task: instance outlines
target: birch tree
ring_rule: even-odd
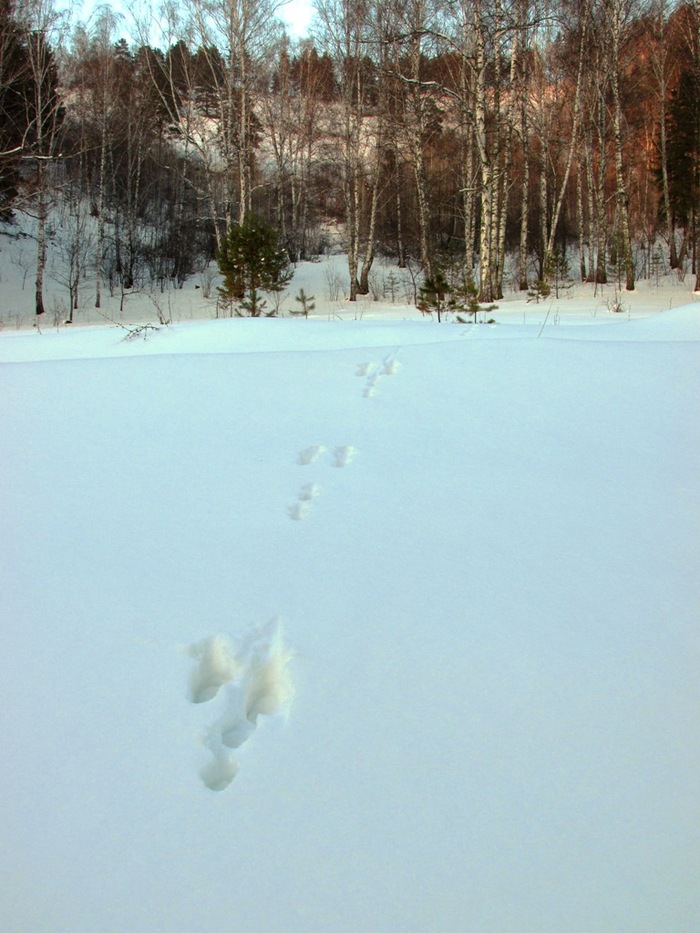
[[[368,3],[364,0],[319,0],[318,11],[321,28],[321,40],[340,70],[341,105],[336,133],[340,157],[339,162],[343,198],[349,281],[349,301],[355,301],[361,292],[359,273],[363,244],[362,239],[365,208],[365,149],[367,141],[367,116],[370,109],[371,83],[371,61],[368,56],[370,28]]]
[[[658,142],[659,176],[664,220],[669,251],[669,262],[671,270],[678,267],[678,258],[674,220],[670,202],[668,167],[667,122],[667,102],[670,91],[670,58],[667,42],[668,26],[666,0],[656,0],[653,16],[654,42],[651,55],[651,67],[657,90],[658,108]]]
[[[322,106],[330,104],[324,78],[328,77],[313,46],[307,41],[296,56],[290,55],[289,40],[284,36],[280,46],[275,71],[270,81],[271,91],[262,98],[261,110],[265,133],[273,154],[275,165],[275,213],[282,240],[292,261],[309,258],[309,236],[311,184],[316,162],[320,161],[320,118]]]
[[[615,202],[617,210],[625,273],[625,288],[629,291],[634,291],[634,258],[632,254],[632,240],[629,217],[629,200],[622,153],[622,109],[620,84],[621,80],[621,65],[622,33],[628,11],[626,0],[612,0],[610,21],[611,29],[610,35],[611,55],[611,83],[613,99],[613,135],[615,147]]]
[[[37,252],[35,286],[35,313],[38,317],[45,312],[44,299],[44,278],[46,263],[46,227],[52,196],[50,175],[52,164],[60,155],[59,141],[64,112],[58,89],[58,74],[52,44],[60,43],[66,19],[57,13],[51,0],[24,0],[17,10],[18,20],[25,32],[29,83],[25,99],[27,128],[22,149],[22,159],[33,168],[29,187],[36,223]]]
[[[270,0],[211,0],[205,4],[187,0],[187,6],[199,46],[210,59],[210,73],[218,95],[218,129],[221,154],[225,162],[227,174],[236,179],[235,202],[229,197],[225,209],[227,228],[235,220],[240,224],[252,209],[255,167],[255,144],[254,115],[256,96],[260,88],[259,75],[268,71],[262,66],[272,58],[281,30],[276,14],[280,4]],[[213,50],[220,52],[221,70],[215,65]]]
[[[502,297],[507,200],[510,188],[510,172],[517,100],[517,81],[520,27],[513,15],[514,11],[498,0],[487,6],[488,0],[461,0],[452,10],[455,17],[455,43],[471,76],[463,85],[470,95],[462,104],[471,123],[476,165],[475,183],[479,205],[479,302],[489,302]],[[470,175],[468,166],[464,176]],[[472,150],[470,146],[466,151],[471,155]]]
[[[95,164],[90,195],[97,221],[96,240],[94,254],[95,297],[94,306],[99,309],[102,303],[103,267],[105,252],[107,173],[108,155],[113,142],[112,132],[115,102],[118,97],[118,74],[113,46],[116,30],[121,18],[107,4],[97,7],[87,28],[79,27],[75,32],[71,49],[72,69],[68,83],[80,110],[80,120],[83,131],[91,136],[91,145],[96,147],[98,155]]]
[[[565,82],[567,100],[571,100],[568,131],[562,133],[564,140],[564,163],[551,204],[551,217],[547,223],[548,210],[543,210],[543,242],[542,277],[548,283],[550,275],[556,235],[576,150],[578,148],[582,109],[582,93],[585,63],[588,52],[588,40],[589,10],[586,0],[583,0],[578,9],[578,20],[574,28],[576,55],[576,70],[573,76],[573,94],[571,95],[571,83]]]
[[[424,80],[424,63],[431,50],[431,38],[436,29],[436,13],[430,0],[397,0],[390,9],[388,30],[398,43],[399,64],[394,54],[392,66],[400,78],[402,113],[400,136],[404,155],[412,166],[417,204],[417,221],[421,266],[426,277],[431,278],[434,273],[433,248],[430,231],[432,212],[429,178],[426,163],[426,149],[439,122],[438,110],[435,99],[438,88],[436,82]]]

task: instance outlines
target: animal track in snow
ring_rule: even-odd
[[[309,502],[320,495],[321,489],[320,485],[314,482],[310,482],[303,486],[300,491],[298,497],[301,502]]]
[[[257,727],[260,716],[272,716],[280,713],[293,697],[294,690],[288,666],[294,654],[284,642],[279,621],[274,619],[266,625],[253,631],[237,645],[225,635],[215,635],[191,647],[190,654],[197,659],[197,666],[190,679],[190,699],[195,703],[212,701],[222,686],[226,686],[226,696],[223,714],[210,728],[203,741],[213,757],[199,772],[204,785],[214,791],[224,790],[233,781],[241,766],[239,761],[231,755],[230,750],[239,748],[250,739]],[[204,694],[200,688],[204,684]]]
[[[397,374],[401,367],[401,364],[396,357],[387,357],[384,361],[384,365],[381,374],[390,376]]]
[[[239,663],[230,640],[225,635],[215,635],[199,643],[191,645],[188,653],[197,660],[197,665],[190,676],[190,697],[193,703],[207,702],[216,696],[221,686],[233,680],[237,674]]]
[[[314,499],[320,495],[321,489],[320,485],[314,482],[310,482],[301,487],[297,497],[298,501],[288,507],[288,515],[294,520],[303,520],[308,516],[312,508],[312,503]]]
[[[356,448],[352,446],[340,446],[335,449],[333,454],[334,458],[333,466],[339,468],[344,467],[352,461],[356,452]]]
[[[311,511],[311,503],[307,501],[299,501],[288,507],[288,513],[290,518],[297,521],[306,519]]]
[[[322,445],[315,445],[302,450],[298,455],[297,462],[301,465],[310,465],[318,459],[319,455],[325,452],[326,448]]]
[[[351,445],[337,446],[332,452],[333,462],[333,466],[340,467],[347,465],[353,458],[358,449]],[[299,453],[297,457],[297,463],[301,465],[307,465],[316,461],[321,454],[327,452],[329,449],[322,445],[307,448]],[[304,501],[308,501],[314,498],[320,493],[321,487],[316,483],[311,482],[305,485],[300,492],[298,498]]]
[[[214,791],[221,791],[227,788],[240,770],[241,766],[237,760],[218,747],[213,742],[210,746],[207,741],[214,758],[200,769],[200,777],[207,788]]]
[[[314,463],[323,453],[330,453],[332,460],[332,465],[337,468],[342,468],[349,464],[358,450],[352,445],[339,446],[330,451],[325,445],[315,445],[302,450],[297,456],[297,463],[304,466]],[[287,514],[293,520],[298,521],[306,519],[309,515],[313,508],[313,501],[320,495],[322,487],[316,482],[309,482],[302,486],[297,495],[297,501],[287,507]]]
[[[368,398],[376,395],[377,387],[380,379],[384,376],[391,376],[396,374],[399,370],[401,366],[395,354],[389,354],[384,359],[382,364],[372,361],[357,364],[356,375],[360,377],[367,377],[363,391],[363,396]]]
[[[373,397],[376,393],[376,388],[380,378],[379,373],[375,372],[367,378],[363,392],[363,397]]]

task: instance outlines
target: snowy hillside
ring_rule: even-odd
[[[0,332],[2,419],[2,721],[0,914],[4,933],[203,933],[214,930],[248,933],[593,933],[694,933],[700,913],[700,631],[698,618],[700,311],[693,305],[641,318],[599,313],[580,302],[580,324],[543,325],[547,309],[528,306],[498,325],[442,325],[421,319],[325,320],[202,320],[134,335],[115,326]]]

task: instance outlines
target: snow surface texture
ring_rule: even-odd
[[[204,743],[212,753],[213,759],[202,768],[200,775],[206,787],[215,791],[225,790],[240,770],[240,763],[228,753],[227,749],[237,749],[248,741],[256,728],[260,715],[273,716],[280,712],[293,697],[293,686],[288,666],[293,654],[283,641],[279,622],[274,620],[261,630],[252,632],[238,647],[225,635],[214,635],[190,647],[189,654],[197,661],[190,680],[190,696],[193,703],[207,702],[215,698],[223,686],[226,690],[226,705],[221,717],[208,731]]]
[[[700,657],[699,616],[700,311],[697,304],[671,309],[665,297],[654,315],[596,315],[582,303],[559,325],[541,309],[520,309],[493,326],[394,320],[236,320],[185,322],[127,342],[119,327],[0,332],[2,606],[0,824],[1,933],[196,933],[214,930],[279,933],[697,933],[700,910]]]

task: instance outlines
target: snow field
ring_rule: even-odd
[[[546,329],[541,340],[529,326],[448,328],[426,322],[218,321],[184,325],[126,344],[114,330],[0,335],[2,395],[3,559],[2,798],[1,912],[8,931],[234,930],[314,933],[618,931],[694,931],[698,910],[700,767],[697,543],[699,522],[697,401],[700,328],[693,308],[647,319]]]

